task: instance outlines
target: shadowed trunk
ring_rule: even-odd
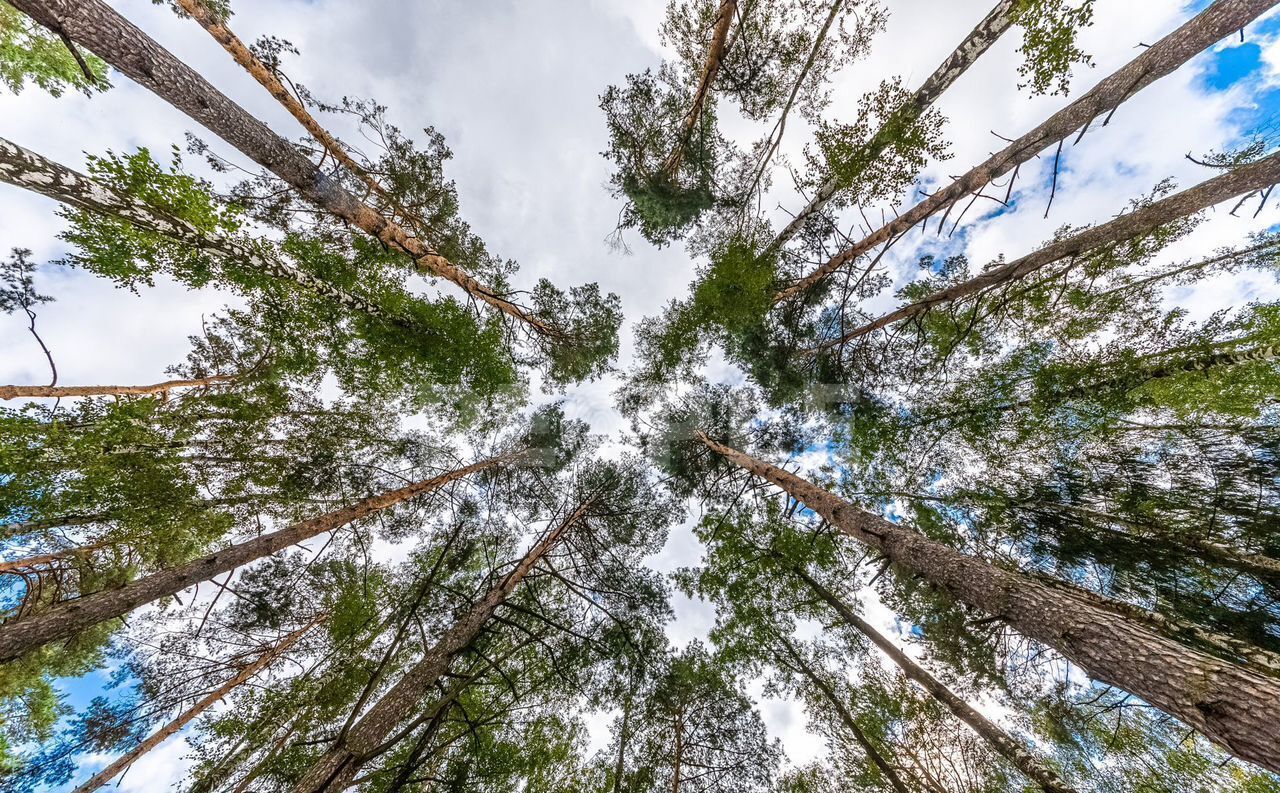
[[[1158,632],[1138,617],[1136,608],[1060,582],[1053,583],[1013,570],[998,567],[859,508],[800,477],[720,443],[699,431],[695,437],[715,454],[784,490],[845,534],[873,548],[905,572],[916,575],[959,600],[1001,620],[1024,635],[1053,648],[1098,679],[1121,688],[1185,722],[1235,754],[1272,771],[1280,771],[1280,679],[1184,645]]]
[[[776,303],[800,295],[838,269],[879,245],[890,242],[937,212],[947,209],[972,193],[975,197],[989,183],[1034,158],[1043,150],[1091,124],[1100,115],[1113,112],[1119,105],[1147,86],[1170,73],[1226,36],[1234,34],[1275,5],[1275,0],[1217,0],[1211,6],[1143,52],[1065,108],[976,167],[857,243],[836,254],[815,270],[777,293],[774,298]]]
[[[879,751],[857,724],[847,705],[826,679],[817,673],[790,642],[780,637],[780,642],[791,660],[802,673],[820,692],[836,711],[841,721],[874,764],[889,781],[892,787],[899,793],[910,793],[908,789],[896,770]]]

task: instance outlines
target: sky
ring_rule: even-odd
[[[285,60],[285,72],[320,98],[371,97],[389,108],[389,119],[411,135],[430,125],[443,133],[455,156],[445,170],[457,183],[463,215],[492,251],[520,262],[517,287],[547,276],[563,288],[592,280],[621,297],[626,317],[619,370],[628,368],[634,322],[684,294],[697,264],[678,245],[657,249],[631,233],[628,254],[607,244],[622,205],[607,192],[606,131],[597,96],[628,73],[658,66],[664,55],[658,32],[666,0],[258,0],[233,3],[232,29],[249,42],[265,34],[289,39],[302,53]],[[1185,158],[1229,146],[1273,118],[1280,107],[1280,25],[1273,16],[1134,96],[1110,122],[1065,149],[1055,199],[1047,219],[1049,157],[1040,160],[1038,174],[1024,168],[1011,209],[973,208],[952,238],[913,234],[887,257],[900,286],[911,276],[918,255],[966,252],[975,263],[1020,256],[1040,246],[1058,227],[1105,221],[1167,176],[1185,188],[1211,175]],[[57,300],[40,308],[38,329],[57,359],[60,384],[145,383],[164,379],[165,367],[181,361],[202,319],[233,300],[212,290],[194,293],[162,280],[137,296],[84,273],[50,265],[40,268],[36,287]],[[1018,88],[1019,31],[1001,40],[939,100],[953,158],[928,166],[918,186],[925,190],[981,161],[1003,142],[1031,128],[1206,5],[1175,0],[1096,0],[1094,24],[1079,39],[1094,65],[1074,69],[1071,96],[1030,97]],[[116,73],[113,90],[95,97],[0,94],[0,134],[57,161],[83,170],[85,153],[130,152],[144,145],[160,156],[195,131],[235,162],[249,163],[163,102]],[[891,16],[869,54],[837,75],[827,116],[851,122],[860,96],[893,75],[917,86],[987,11],[994,0],[885,0]],[[110,4],[278,132],[294,139],[303,130],[196,25],[147,0],[113,0]],[[54,202],[0,184],[0,255],[13,247],[31,248],[38,262],[55,261],[63,252]],[[1258,216],[1228,217],[1228,205],[1164,254],[1160,263],[1206,253],[1280,221],[1275,202]],[[1197,317],[1278,293],[1269,277],[1248,274],[1204,283],[1168,296]],[[48,366],[20,316],[0,316],[0,383],[37,384],[48,381]],[[567,391],[566,411],[613,437],[626,426],[611,400],[619,375]],[[186,746],[173,739],[134,766],[120,790],[156,790],[180,777]],[[805,733],[803,712],[788,703],[762,699],[760,709],[795,761],[817,755],[821,741]],[[678,599],[672,638],[679,644],[705,634],[715,616],[709,605]],[[686,525],[676,529],[654,565],[666,571],[698,562],[699,550]],[[804,204],[784,176],[763,203],[777,222]],[[798,166],[811,131],[794,118],[781,149]],[[768,130],[729,116],[727,131],[744,142]],[[344,119],[324,119],[338,137],[359,141]],[[713,362],[710,377],[733,379],[737,374]],[[891,306],[888,294],[873,309]]]

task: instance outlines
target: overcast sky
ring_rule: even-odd
[[[389,107],[390,119],[411,135],[430,125],[442,131],[456,156],[446,171],[458,184],[463,214],[493,251],[520,262],[519,286],[547,276],[563,287],[593,280],[621,296],[627,318],[621,366],[628,364],[632,322],[685,292],[695,265],[678,246],[657,250],[633,233],[628,256],[606,244],[621,207],[607,192],[606,135],[597,102],[604,87],[662,61],[657,33],[665,0],[319,0],[240,0],[230,26],[248,41],[269,34],[289,39],[301,50],[284,68],[320,98],[370,97]],[[1059,225],[1105,221],[1166,176],[1187,187],[1208,175],[1183,157],[1227,146],[1275,112],[1280,53],[1272,26],[1259,25],[1229,42],[1145,90],[1120,108],[1111,124],[1067,148],[1051,214],[1044,220],[1048,165],[1037,176],[1024,169],[1014,209],[991,219],[971,210],[955,239],[916,236],[893,250],[893,264],[905,277],[919,253],[967,251],[975,263],[1025,254],[1044,242]],[[57,299],[40,310],[39,326],[58,363],[61,384],[140,383],[163,379],[165,367],[182,360],[203,316],[227,304],[225,294],[191,293],[164,281],[136,296],[86,274],[48,267],[39,272],[37,288]],[[85,153],[127,152],[144,145],[161,155],[193,130],[239,163],[235,152],[117,73],[113,90],[90,100],[74,94],[54,100],[32,89],[20,96],[0,95],[0,134],[51,158],[82,169]],[[920,187],[964,171],[1002,144],[994,135],[1019,136],[1069,100],[1060,96],[1031,98],[1017,89],[1020,31],[1001,41],[940,100],[954,159],[930,166]],[[886,0],[892,16],[869,56],[838,77],[828,116],[850,122],[859,96],[894,74],[914,88],[989,9],[994,0]],[[196,24],[146,0],[119,0],[111,4],[286,138],[302,131]],[[1073,98],[1206,5],[1172,0],[1096,0],[1095,24],[1080,39],[1096,66],[1075,70]],[[62,253],[53,202],[0,184],[0,247],[30,247],[42,262]],[[47,366],[19,316],[0,316],[0,383],[47,383]],[[1246,233],[1276,224],[1276,209],[1232,219],[1222,209],[1164,256],[1177,260],[1245,239]],[[1249,274],[1170,295],[1198,315],[1277,293],[1269,278]],[[570,390],[568,409],[601,432],[615,433],[624,425],[610,404],[616,378]],[[182,742],[171,741],[132,769],[121,789],[154,790],[181,774]],[[818,740],[803,736],[804,714],[784,703],[764,702],[762,708],[796,760],[818,752]],[[703,605],[681,602],[672,635],[679,642],[704,633],[714,615]],[[656,564],[667,569],[698,562],[698,549],[686,529],[679,529]],[[809,132],[793,119],[783,149],[797,164]],[[783,180],[765,204],[795,211],[803,204]],[[730,130],[747,137],[760,130],[730,119]],[[341,120],[331,120],[339,137],[356,138]]]

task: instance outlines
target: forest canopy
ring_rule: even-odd
[[[1280,4],[1274,0],[672,0],[505,4],[328,0],[0,0],[0,790],[586,793],[1280,792],[1280,199]]]

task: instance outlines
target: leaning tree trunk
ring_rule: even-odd
[[[684,158],[686,150],[709,101],[713,83],[718,73],[727,49],[728,34],[737,10],[737,0],[721,0],[706,56],[689,109],[684,118],[680,134],[675,145],[662,166],[662,172],[670,178],[674,178]]]
[[[48,643],[68,638],[98,623],[121,616],[143,605],[280,551],[290,546],[376,513],[419,495],[434,491],[471,474],[515,460],[516,454],[507,454],[483,460],[465,467],[368,498],[354,504],[223,549],[186,563],[150,574],[119,588],[106,590],[61,603],[43,612],[0,626],[0,663],[7,662]]]
[[[1116,244],[1150,232],[1162,225],[1189,216],[1227,200],[1265,189],[1280,181],[1280,153],[1276,153],[1136,210],[1053,243],[1020,259],[989,269],[960,283],[947,287],[824,342],[815,349],[830,349],[900,321],[922,315],[935,306],[952,302],[1025,277],[1053,263],[1078,256],[1108,245]]]
[[[324,128],[269,67],[261,61],[203,0],[176,0],[182,10],[204,28],[235,60],[289,112],[336,161],[365,184],[370,191],[402,213],[408,215],[404,209],[368,171],[352,159],[344,145]]]
[[[325,615],[319,615],[307,624],[287,635],[276,644],[259,655],[257,659],[245,666],[232,678],[148,737],[132,750],[118,758],[103,770],[75,789],[75,793],[91,793],[124,771],[142,756],[182,729],[189,723],[285,653],[322,620]]]
[[[1075,793],[1055,771],[1019,742],[959,697],[864,620],[830,590],[808,574],[802,567],[795,567],[795,571],[817,595],[837,612],[843,620],[883,651],[900,669],[906,677],[916,682],[982,738],[988,745],[1047,793]]]
[[[1210,7],[1144,51],[1135,59],[1112,74],[1074,102],[979,165],[858,242],[833,256],[821,266],[775,294],[775,303],[801,295],[840,268],[879,245],[890,242],[937,212],[948,209],[971,193],[975,200],[984,186],[1035,157],[1046,148],[1065,139],[1103,114],[1113,112],[1119,105],[1150,84],[1171,73],[1181,65],[1223,38],[1236,32],[1275,5],[1275,0],[1217,0]]]
[[[120,219],[138,228],[215,255],[247,270],[263,272],[270,276],[295,283],[304,289],[334,301],[347,308],[380,318],[387,318],[386,312],[374,304],[297,268],[282,258],[266,244],[249,245],[224,237],[207,235],[192,224],[156,208],[137,198],[41,156],[0,137],[0,180],[24,188],[85,211]]]
[[[523,556],[519,563],[460,618],[453,625],[395,685],[390,689],[339,739],[337,744],[311,766],[294,788],[295,793],[339,792],[349,787],[363,764],[379,753],[379,749],[395,742],[387,740],[395,728],[409,717],[445,673],[454,658],[472,644],[481,633],[499,606],[503,604],[546,553],[554,548],[569,529],[584,518],[593,505],[594,499],[581,504]]]
[[[866,144],[859,148],[854,157],[868,165],[877,161],[903,132],[916,122],[958,78],[962,75],[1013,25],[1019,12],[1019,0],[1001,0],[997,4],[910,98],[894,111]],[[814,216],[821,211],[840,190],[861,176],[861,172],[839,179],[832,174],[820,185],[809,202],[772,241],[767,250],[776,251],[789,241]]]
[[[779,640],[791,661],[819,691],[835,710],[840,720],[854,737],[872,762],[889,781],[894,790],[900,793],[910,793],[896,770],[878,750],[858,725],[847,705],[826,679],[816,672],[789,641],[780,637]]]
[[[424,274],[449,280],[471,295],[542,335],[558,338],[560,331],[484,285],[397,224],[384,218],[341,186],[284,140],[101,0],[14,0],[11,4],[52,31],[68,36],[138,83],[177,108],[293,187],[302,197],[410,257]]]
[[[117,396],[166,394],[173,389],[186,388],[201,388],[234,382],[239,375],[212,375],[205,378],[173,380],[147,385],[54,386],[0,385],[0,400],[8,400],[20,398],[63,398],[97,396]]]
[[[1107,599],[1064,583],[1051,584],[1026,574],[996,566],[861,509],[802,478],[718,442],[698,430],[695,437],[715,454],[786,491],[847,535],[875,549],[906,572],[922,578],[962,602],[998,618],[1022,634],[1057,650],[1097,679],[1124,689],[1188,724],[1242,758],[1273,771],[1280,771],[1280,679],[1187,646],[1152,629],[1121,602],[1109,609]]]

